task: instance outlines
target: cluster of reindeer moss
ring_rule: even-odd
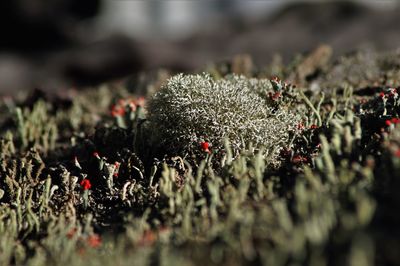
[[[132,91],[142,83],[129,81],[127,86],[109,85],[79,93],[73,100],[32,96],[21,102],[4,99],[0,106],[3,115],[0,126],[0,265],[145,265],[395,265],[400,263],[398,239],[400,235],[399,225],[400,153],[400,99],[391,79],[379,80],[367,87],[346,82],[340,85],[329,79],[330,71],[337,68],[337,62],[317,70],[318,74],[298,82],[303,85],[295,87],[277,79],[265,80],[267,87],[259,92],[272,114],[277,111],[297,114],[299,118],[280,121],[291,133],[279,140],[273,166],[263,147],[250,139],[234,147],[230,138],[218,139],[222,153],[212,149],[206,151],[202,145],[189,144],[191,153],[184,149],[172,149],[151,134],[168,136],[168,145],[174,145],[173,135],[165,132],[167,125],[157,128],[150,126],[155,106],[148,108],[145,101],[157,102],[152,96],[141,98]],[[289,79],[301,62],[296,62],[286,68],[273,67],[258,71],[248,70],[241,72],[249,77],[262,79],[277,70],[283,80]],[[225,67],[217,65],[208,69],[210,82],[222,82]],[[373,71],[391,71],[390,78],[400,69],[391,57],[391,68],[379,68]],[[147,81],[149,89],[157,89],[161,83],[159,79]],[[355,60],[352,54],[338,62]],[[327,92],[328,80],[333,88]],[[164,112],[179,112],[165,108]],[[324,89],[316,89],[314,82]],[[188,147],[180,143],[175,147]],[[278,131],[271,140],[279,137]]]

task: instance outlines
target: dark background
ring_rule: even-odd
[[[361,47],[369,46],[381,50],[392,50],[400,47],[400,8],[396,1],[241,1],[237,0],[195,1],[172,0],[168,1],[112,0],[13,0],[0,3],[0,93],[8,94],[37,87],[47,90],[58,90],[75,86],[95,85],[102,82],[123,77],[138,72],[164,67],[176,71],[193,71],[204,66],[208,63],[223,60],[232,56],[245,53],[251,55],[256,65],[267,65],[275,54],[280,54],[284,62],[288,62],[295,54],[312,50],[321,44],[329,44],[333,49],[334,57]]]

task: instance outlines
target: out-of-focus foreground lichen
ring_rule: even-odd
[[[78,93],[73,100],[34,95],[19,102],[5,97],[0,105],[0,265],[184,265],[396,265],[400,263],[399,244],[400,134],[400,107],[399,90],[400,56],[394,52],[391,56],[368,51],[344,56],[339,61],[310,64],[305,54],[286,66],[275,63],[262,69],[245,69],[235,66],[240,60],[209,66],[206,70],[211,76],[191,76],[194,84],[186,84],[186,76],[177,76],[164,84],[164,74],[146,80],[146,84],[129,80],[126,86],[111,84]],[[212,103],[224,108],[226,97],[233,97],[252,88],[258,93],[253,105],[241,97],[231,103],[254,110],[232,111],[234,122],[253,123],[242,143],[228,134],[217,115],[203,119],[196,113],[195,124],[188,120],[189,112],[194,110],[193,103],[200,104],[199,112],[211,116],[205,105],[215,100],[211,95],[201,93],[203,88],[217,90],[213,96],[221,98]],[[134,95],[135,86],[145,86],[149,91],[160,90],[161,85],[175,88],[168,97],[157,96],[147,104],[150,95]],[[264,108],[271,118],[258,126],[251,115]],[[207,138],[191,140],[202,121],[206,121]],[[346,74],[349,62],[363,62],[365,58],[374,63],[370,66],[358,63],[359,70]],[[269,167],[272,159],[264,154],[276,142],[275,167]],[[249,77],[226,77],[226,68]],[[221,155],[203,142],[209,142],[224,151]],[[266,133],[273,120],[279,130]],[[216,132],[207,127],[214,122],[219,123]],[[183,90],[190,99],[183,101],[179,95]],[[300,118],[288,119],[289,114],[295,114]],[[307,72],[297,73],[307,66]],[[206,82],[200,88],[196,82]],[[278,75],[283,81],[270,76]]]

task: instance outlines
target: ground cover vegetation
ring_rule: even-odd
[[[400,54],[395,52],[385,53],[363,50],[344,55],[335,60],[325,58],[329,47],[324,46],[308,54],[298,56],[289,64],[282,64],[277,56],[270,65],[256,69],[246,55],[208,66],[196,73],[176,75],[165,70],[151,73],[141,73],[122,82],[116,82],[85,90],[68,97],[50,96],[37,91],[19,99],[3,98],[0,107],[0,265],[288,265],[398,265],[400,261],[399,249],[400,159],[400,83]]]

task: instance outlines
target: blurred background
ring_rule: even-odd
[[[322,44],[331,45],[334,57],[361,47],[372,47],[379,50],[393,50],[400,47],[400,4],[396,1],[383,0],[369,1],[301,1],[263,0],[87,0],[13,0],[0,3],[0,26],[2,35],[0,39],[0,94],[12,94],[18,91],[39,88],[50,91],[79,86],[95,85],[105,81],[114,80],[143,71],[165,68],[175,71],[194,71],[210,63],[225,60],[239,54],[246,54],[252,57],[255,65],[264,66],[279,54],[283,63],[289,62],[296,54],[310,51]]]

